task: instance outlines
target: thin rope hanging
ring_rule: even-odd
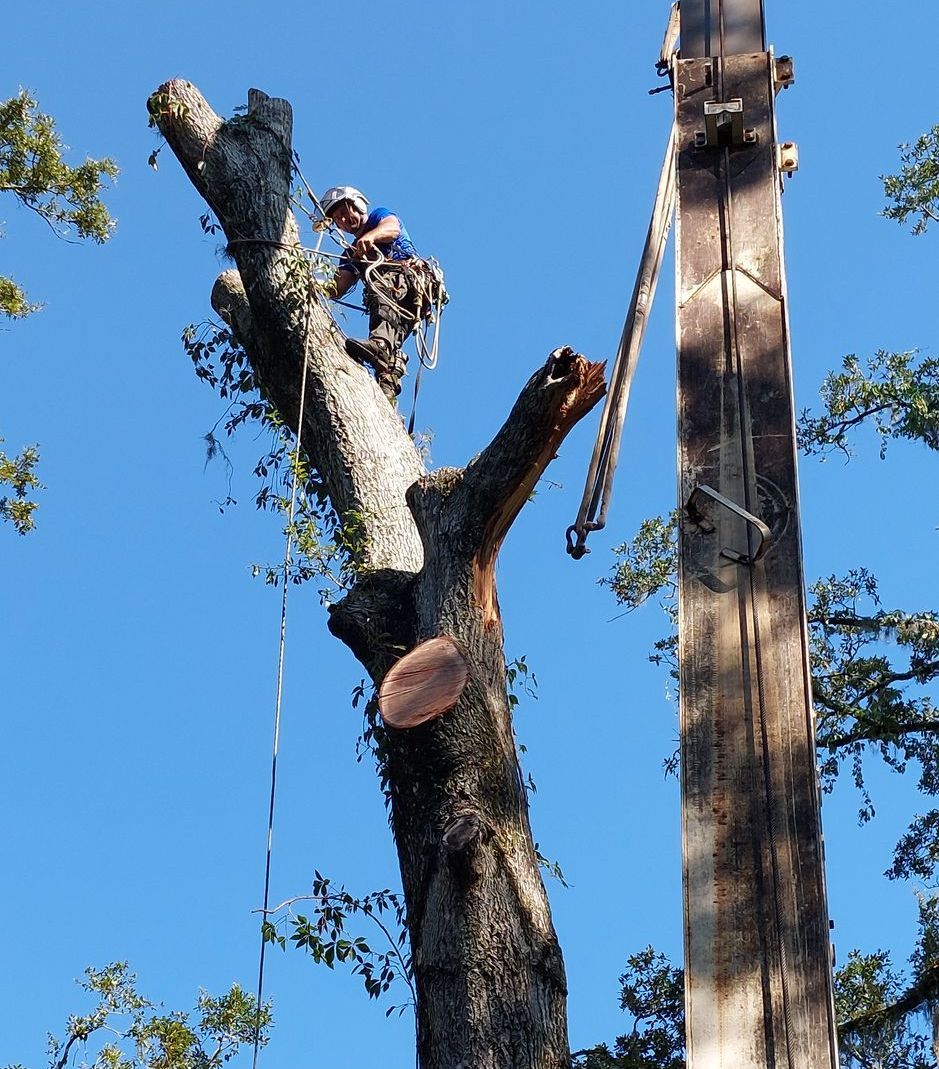
[[[302,358],[299,409],[296,434],[296,445],[293,455],[291,489],[288,511],[283,568],[279,644],[276,685],[270,788],[262,916],[262,929],[259,960],[255,1030],[252,1067],[256,1069],[260,1044],[260,1024],[262,1011],[266,944],[265,927],[268,916],[277,771],[282,704],[287,612],[287,596],[293,547],[293,528],[299,479],[301,440],[307,381],[307,361],[312,321],[311,303],[315,300],[315,291],[308,294]]]

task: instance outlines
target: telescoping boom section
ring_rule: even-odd
[[[681,0],[681,52],[673,67],[676,112],[678,389],[681,526],[680,551],[680,687],[687,1042],[690,1069],[834,1069],[838,1065],[806,630],[780,199],[782,173],[794,167],[794,153],[776,143],[775,92],[791,81],[791,64],[766,49],[760,0]]]

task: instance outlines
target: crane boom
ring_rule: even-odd
[[[791,64],[766,50],[761,0],[681,0],[681,56],[674,63],[677,195],[676,226],[680,502],[679,635],[687,1047],[689,1069],[834,1069],[838,1064],[806,627],[780,199],[782,167],[775,126],[775,91],[791,80]]]

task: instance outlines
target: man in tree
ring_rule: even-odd
[[[374,368],[379,387],[393,405],[400,391],[407,360],[401,345],[419,322],[424,296],[420,259],[406,229],[397,215],[382,206],[368,210],[368,202],[360,191],[350,186],[339,186],[328,189],[322,199],[323,212],[341,229],[355,240],[340,261],[338,272],[328,291],[331,297],[339,299],[361,279],[364,283],[364,302],[369,315],[369,336],[367,340],[347,339],[344,345],[350,357]]]
[[[178,78],[161,85],[148,100],[150,115],[198,191],[217,214],[236,262],[213,286],[213,306],[228,325],[263,394],[262,399],[299,440],[298,461],[335,516],[353,579],[344,597],[329,608],[329,629],[359,658],[377,688],[400,656],[437,636],[448,636],[466,655],[466,683],[450,711],[406,730],[375,723],[376,754],[401,868],[415,1000],[418,1056],[422,1069],[569,1069],[564,965],[543,884],[515,744],[495,572],[499,549],[516,517],[571,428],[597,403],[604,391],[603,366],[559,345],[526,382],[502,429],[465,467],[430,471],[399,418],[378,396],[365,371],[351,363],[319,301],[322,290],[304,259],[291,203],[292,110],[287,102],[250,89],[246,114],[235,122],[218,116],[195,86]],[[356,238],[391,246],[400,234],[400,220],[369,223],[363,196],[356,189],[327,198],[327,212],[353,200],[341,223]],[[397,345],[406,335],[407,324],[389,335]]]

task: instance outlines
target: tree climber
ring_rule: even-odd
[[[399,392],[408,359],[401,347],[425,312],[427,299],[422,262],[400,218],[385,207],[368,208],[368,202],[360,191],[350,186],[331,187],[324,193],[321,202],[324,214],[355,241],[340,260],[336,276],[326,289],[328,297],[339,299],[362,279],[364,286],[364,303],[369,315],[369,337],[365,340],[346,338],[345,350],[353,359],[374,369],[379,387],[393,405]]]

